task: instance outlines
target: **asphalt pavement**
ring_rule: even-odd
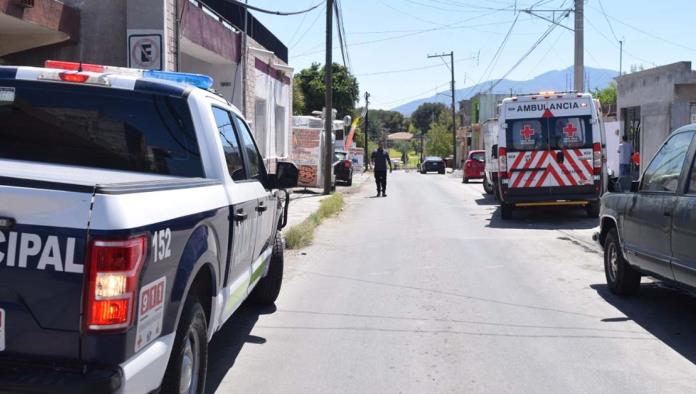
[[[348,205],[339,218],[329,220],[318,229],[313,246],[286,255],[285,283],[275,308],[242,307],[210,343],[208,393],[404,393],[463,392],[508,393],[565,392],[622,393],[693,392],[696,388],[696,299],[646,279],[638,297],[623,300],[610,294],[605,284],[601,252],[589,238],[597,221],[585,218],[582,210],[553,209],[516,212],[514,221],[502,221],[492,198],[483,194],[480,183],[464,184],[455,176],[396,171],[389,178],[386,198],[375,198],[373,185],[367,184],[348,199]]]

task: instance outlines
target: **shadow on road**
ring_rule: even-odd
[[[598,226],[598,219],[587,218],[585,209],[573,207],[535,207],[533,208],[518,208],[514,210],[512,219],[508,220],[502,220],[499,208],[493,213],[487,226],[491,228],[520,229],[556,230],[571,229],[590,229]]]
[[[591,286],[603,299],[627,316],[612,317],[601,320],[609,324],[628,320],[632,320],[694,364],[696,364],[696,298],[658,282],[643,284],[638,295],[631,298],[622,298],[611,293],[605,284],[595,284]]]
[[[477,205],[483,206],[487,206],[498,205],[498,201],[496,200],[494,195],[490,194],[490,195],[482,191],[481,196],[481,198],[474,200]]]
[[[260,315],[269,314],[276,311],[276,306],[266,307],[261,307],[245,303],[225,324],[221,330],[217,332],[209,344],[208,367],[208,372],[206,382],[206,393],[214,393],[220,385],[226,374],[233,366],[241,350],[246,343],[263,344],[266,342],[265,338],[255,336],[250,334]]]

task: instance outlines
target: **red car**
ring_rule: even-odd
[[[463,170],[463,183],[467,183],[471,179],[484,179],[485,163],[485,151],[481,150],[474,150],[469,152],[467,160],[465,162]]]

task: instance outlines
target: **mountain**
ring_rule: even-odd
[[[541,74],[530,80],[524,81],[515,81],[504,79],[497,85],[493,91],[495,93],[508,93],[512,90],[516,94],[544,91],[563,91],[567,89],[570,82],[572,83],[573,67],[571,66],[562,70],[554,70]],[[588,82],[591,90],[607,87],[613,78],[617,76],[618,72],[613,70],[585,67],[586,79],[586,85]],[[392,109],[401,113],[406,116],[410,116],[413,111],[421,104],[427,102],[440,102],[450,105],[449,90],[445,90],[427,98],[417,99]],[[455,90],[456,101],[468,99],[480,91],[486,91],[494,81],[487,81],[479,84],[464,88]]]

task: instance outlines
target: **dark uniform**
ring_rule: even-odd
[[[386,196],[387,172],[387,163],[391,172],[392,168],[392,164],[389,157],[388,152],[384,151],[381,147],[376,150],[372,152],[371,158],[373,163],[375,180],[377,188],[377,195]]]

